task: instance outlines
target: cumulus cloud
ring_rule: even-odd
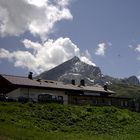
[[[140,70],[137,75],[137,77],[139,80],[140,82]]]
[[[13,62],[15,67],[18,67],[27,68],[32,71],[38,74],[39,73],[52,68],[70,59],[75,56],[78,56],[81,60],[82,61],[91,65],[95,66],[95,64],[85,55],[90,55],[89,54],[87,49],[84,56],[83,53],[82,55],[79,48],[68,38],[59,38],[56,40],[49,40],[43,43],[33,42],[30,40],[26,40],[28,39],[23,40],[23,43],[27,51],[17,51],[9,52],[9,51],[4,49],[0,49],[0,58],[3,59],[8,59],[8,60]]]
[[[91,62],[92,58],[88,50],[86,50],[84,54],[83,54],[79,57],[81,61],[82,61],[90,65],[96,66],[94,62],[93,64],[92,60]]]
[[[134,39],[132,40],[131,40],[129,45],[127,46],[131,49],[134,49],[136,45],[136,40]]]
[[[137,77],[140,81],[140,75],[139,75]]]
[[[69,5],[71,0],[0,0],[0,37],[11,36],[18,36],[26,32],[26,31],[30,32],[34,36],[38,35],[42,40],[42,42],[34,42],[28,39],[24,39],[22,42],[24,45],[24,51],[19,50],[11,52],[5,49],[0,49],[0,59],[6,59],[14,64],[15,67],[20,67],[25,68],[38,74],[39,73],[52,68],[70,59],[75,56],[78,56],[82,61],[91,65],[95,65],[91,60],[90,54],[87,49],[84,54],[81,53],[79,48],[68,38],[63,38],[61,37],[55,40],[48,38],[48,35],[54,31],[55,23],[61,20],[66,19],[72,19],[73,17],[69,9]]]
[[[135,51],[140,52],[140,45],[139,43],[135,49]]]
[[[80,56],[80,58],[79,56],[80,60],[90,65],[95,66],[97,65],[90,60],[90,59],[85,56]]]
[[[140,45],[139,43],[135,49],[135,52],[136,50],[139,54],[140,52]],[[137,60],[140,60],[140,53],[139,56],[138,55]]]
[[[108,47],[113,45],[109,42],[107,43],[102,43],[98,44],[98,48],[96,49],[95,54],[100,56],[104,56]]]
[[[52,32],[54,27],[55,23],[63,19],[72,19],[72,15],[71,15],[70,11],[67,6],[69,5],[70,0],[9,0],[0,0],[0,35],[3,36],[9,35],[12,36],[17,36],[27,31],[28,31],[34,35],[38,35],[43,39],[41,40],[45,40],[50,32]]]

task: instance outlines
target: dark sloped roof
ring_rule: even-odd
[[[70,85],[66,85],[61,82],[55,81],[46,80],[36,79],[30,79],[26,77],[17,76],[5,75],[0,75],[11,83],[11,84],[25,86],[37,87],[44,88],[51,88],[64,89],[75,90],[79,90],[79,88],[75,86]]]
[[[90,92],[94,91],[99,92],[108,93],[112,94],[116,92],[109,90],[105,91],[107,90],[103,90],[105,89],[101,86],[99,85],[97,86],[82,86],[81,89],[82,87],[84,91]]]
[[[109,93],[111,94],[115,92],[108,90],[109,91],[105,91],[103,87],[99,86],[78,86],[70,84],[65,84],[61,82],[57,81],[44,80],[40,79],[30,79],[27,77],[16,76],[10,75],[1,75],[1,76],[12,84],[22,86],[36,87],[41,88],[46,88],[61,89],[70,90],[81,91],[94,92],[92,91],[100,92]]]

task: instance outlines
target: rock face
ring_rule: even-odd
[[[71,83],[72,79],[74,79],[76,84],[79,84],[81,79],[84,79],[86,84],[88,85],[92,85],[96,84],[103,85],[106,83],[110,84],[113,83],[121,83],[128,84],[139,85],[139,81],[136,76],[132,76],[128,78],[123,79],[119,79],[108,76],[103,75],[99,67],[96,67],[92,65],[87,64],[83,62],[77,57],[75,55],[75,57],[67,61],[52,69],[48,71],[46,71],[42,73],[38,76],[36,77],[38,78],[51,80],[55,80],[62,81],[65,83]]]
[[[131,76],[128,78],[122,79],[122,82],[127,84],[130,85],[128,84],[133,85],[140,85],[140,82],[136,76]]]
[[[71,81],[73,78],[76,82],[77,85],[81,79],[84,79],[87,84],[94,84],[96,80],[100,79],[102,76],[102,75],[101,71],[99,67],[94,67],[96,66],[89,65],[81,61],[80,60],[79,58],[75,56],[75,57],[67,61],[52,69],[48,71],[46,71],[39,75],[38,77],[43,79],[56,80],[62,81],[66,83],[71,83]]]

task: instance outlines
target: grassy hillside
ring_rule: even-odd
[[[0,139],[3,140],[21,140],[19,139],[26,140],[47,140],[45,139],[54,140],[94,140],[92,139],[99,140],[125,140],[125,139],[129,140],[133,139],[140,140],[140,113],[131,112],[127,110],[123,110],[112,107],[102,107],[80,106],[66,106],[58,104],[35,104],[29,103],[25,104],[17,103],[12,103],[0,102]]]
[[[140,98],[140,86],[129,85],[125,84],[112,84],[110,87],[110,89],[116,92],[115,96],[127,97],[134,98],[135,98],[139,100]]]

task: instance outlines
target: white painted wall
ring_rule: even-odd
[[[31,98],[35,101],[38,101],[38,96],[41,94],[48,94],[58,96],[63,96],[63,98],[64,104],[68,104],[68,95],[65,95],[65,91],[51,90],[42,89],[28,88],[19,88],[7,94],[7,96],[13,98],[17,100],[19,96],[28,97],[26,98]]]
[[[14,90],[11,92],[7,93],[7,96],[14,99],[18,100],[18,96],[19,97],[21,93],[20,88],[19,88],[15,90]]]

